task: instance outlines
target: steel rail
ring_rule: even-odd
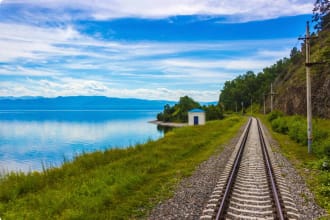
[[[250,117],[246,130],[239,148],[238,154],[236,156],[232,170],[230,175],[228,179],[224,194],[219,207],[216,217],[217,220],[222,218],[224,214],[229,197],[232,186],[236,178],[239,166],[243,153],[243,152],[247,139],[250,129],[252,121],[252,120]]]
[[[269,156],[264,139],[263,134],[259,120],[257,120],[258,129],[260,142],[261,143],[262,151],[264,159],[266,166],[267,173],[269,178],[270,182],[271,189],[275,205],[277,217],[277,219],[283,220],[285,219],[283,213],[282,207],[280,202],[279,195],[278,191],[276,187],[276,181],[275,181],[273,169],[271,165]]]

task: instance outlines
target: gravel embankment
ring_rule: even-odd
[[[180,219],[199,219],[202,213],[202,211],[210,196],[215,186],[219,176],[224,168],[238,140],[244,129],[244,125],[238,134],[228,143],[223,151],[212,156],[209,159],[198,166],[192,176],[183,180],[179,185],[174,193],[173,197],[157,205],[151,213],[148,219],[153,220],[163,220]],[[279,153],[279,146],[277,142],[271,138],[266,127],[264,127],[264,130],[274,151],[274,157],[278,164],[290,190],[297,207],[299,211],[300,219],[316,219],[321,216],[324,216],[326,212],[315,203],[315,200],[313,195],[306,185],[304,180],[297,172],[288,160],[284,156]]]
[[[202,213],[204,206],[207,202],[216,184],[219,175],[224,168],[245,126],[243,126],[237,136],[229,142],[221,153],[217,153],[209,158],[209,159],[198,166],[192,176],[183,180],[179,185],[175,192],[173,197],[158,205],[152,212],[148,219],[156,220],[167,219],[165,220],[178,219],[199,219]]]
[[[279,144],[273,139],[271,137],[266,127],[264,125],[264,130],[267,136],[273,150],[274,157],[277,163],[281,170],[282,176],[284,176],[288,187],[291,193],[292,197],[296,204],[296,207],[299,211],[300,218],[298,219],[309,220],[316,219],[326,214],[326,211],[318,206],[315,202],[314,196],[312,192],[308,188],[304,180],[298,173],[290,162],[280,153]]]

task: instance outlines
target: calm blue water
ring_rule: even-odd
[[[121,111],[112,110],[108,111],[0,111],[0,172],[42,170],[42,163],[47,167],[54,166],[58,166],[66,159],[70,160],[75,156],[84,152],[89,152],[97,150],[103,150],[115,147],[127,147],[127,146],[145,142],[149,139],[157,139],[163,136],[163,133],[157,130],[157,126],[147,122],[155,119],[156,115],[159,111],[133,110],[135,111]]]

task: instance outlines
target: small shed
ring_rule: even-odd
[[[188,112],[188,125],[204,125],[205,123],[205,112],[201,109],[193,109]]]

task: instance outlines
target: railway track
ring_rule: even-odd
[[[200,219],[299,219],[298,212],[291,198],[290,193],[269,149],[269,142],[265,139],[263,130],[259,121],[254,118],[250,118],[248,123],[238,143],[223,172],[220,176],[216,186],[213,191]]]

